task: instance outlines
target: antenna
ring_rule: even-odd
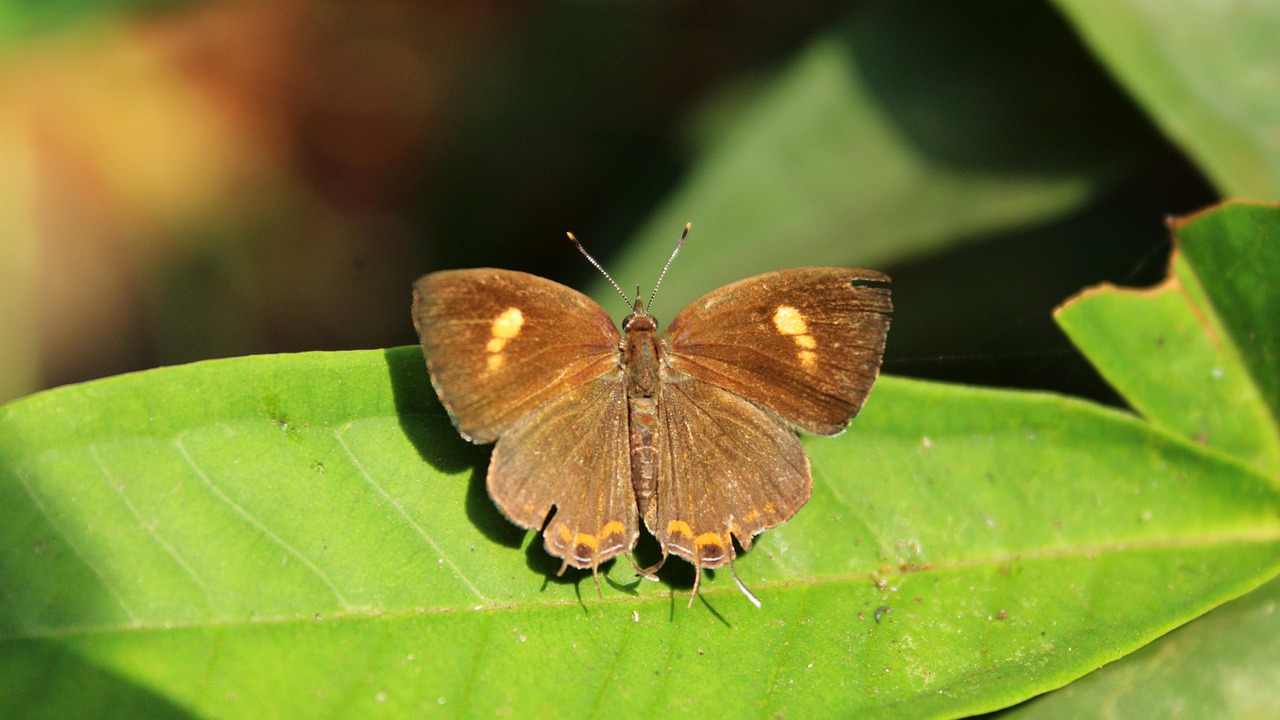
[[[577,248],[596,269],[599,270],[623,298],[627,305],[629,310],[633,309],[631,300],[625,294],[614,280],[604,269],[585,249],[578,239],[570,232],[565,232],[569,239],[574,243]]]
[[[647,314],[659,287],[667,271],[675,257],[681,248],[686,237],[691,227],[691,222],[686,224],[676,246],[661,272],[652,292],[648,302],[645,307],[645,312]]]

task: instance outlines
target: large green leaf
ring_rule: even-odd
[[[1126,415],[1062,397],[971,389],[885,378],[849,434],[809,442],[815,475],[814,498],[791,523],[762,537],[737,568],[765,603],[762,611],[749,605],[723,573],[703,583],[704,602],[684,608],[691,574],[673,565],[664,584],[636,583],[626,563],[610,567],[598,598],[587,574],[558,580],[539,543],[505,523],[483,494],[484,455],[459,440],[433,398],[417,348],[392,351],[252,357],[157,370],[42,393],[0,408],[0,670],[0,713],[13,716],[130,716],[139,710],[214,717],[399,716],[428,709],[479,717],[509,711],[531,716],[648,715],[655,702],[674,712],[705,706],[752,715],[834,713],[882,717],[950,716],[1000,707],[1069,681],[1267,579],[1280,561],[1280,497],[1265,476]]]
[[[1280,199],[1280,140],[1275,129],[1280,125],[1280,93],[1275,92],[1275,78],[1280,75],[1280,57],[1276,40],[1280,35],[1280,4],[1265,2],[1224,3],[1187,0],[1055,0],[1089,44],[1170,137],[1184,148],[1225,195],[1262,200]]]
[[[1275,281],[1275,269],[1280,267],[1280,207],[1233,203],[1171,223],[1177,244],[1167,281],[1152,289],[1130,290],[1104,285],[1086,291],[1057,310],[1057,321],[1097,368],[1134,408],[1152,421],[1187,438],[1220,449],[1254,465],[1280,483],[1280,326],[1275,320],[1280,304],[1280,288]]]
[[[1136,718],[1230,718],[1234,720],[1270,720],[1275,717],[1280,685],[1280,642],[1275,642],[1276,609],[1280,602],[1280,579],[1266,585],[1169,634],[1121,660],[1061,690],[1036,699],[999,716],[1005,720],[1043,720],[1089,718],[1101,720]]]
[[[1280,485],[1280,432],[1276,431],[1280,400],[1280,340],[1273,321],[1280,299],[1271,277],[1280,260],[1280,208],[1232,202],[1171,223],[1177,245],[1167,280],[1153,289],[1136,290],[1102,286],[1085,291],[1058,310],[1058,322],[1120,393],[1152,422],[1257,467]],[[1280,661],[1273,614],[1280,584],[1275,582],[1222,608],[1063,691],[1018,708],[1011,716],[1031,718],[1078,717],[1082,707],[1093,717],[1105,708],[1108,717],[1185,715],[1191,717],[1271,718],[1280,699]],[[1132,359],[1154,357],[1159,363],[1135,363]]]

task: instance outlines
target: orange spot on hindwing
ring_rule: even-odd
[[[568,543],[574,539],[574,535],[567,525],[560,523],[557,526],[557,533],[563,542]]]

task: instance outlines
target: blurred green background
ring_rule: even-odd
[[[0,11],[0,402],[41,388],[149,367],[222,356],[412,344],[409,284],[432,269],[486,265],[525,270],[589,291],[619,318],[626,309],[563,236],[573,230],[627,291],[641,284],[646,295],[685,221],[694,229],[654,308],[661,321],[703,292],[756,272],[809,264],[852,264],[884,270],[894,278],[897,309],[885,369],[891,373],[983,384],[1054,389],[1109,400],[1110,393],[1053,326],[1050,310],[1080,288],[1105,280],[1142,286],[1162,277],[1169,245],[1164,220],[1233,193],[1274,200],[1275,177],[1235,173],[1178,121],[1178,108],[1142,91],[1167,68],[1154,50],[1131,62],[1111,49],[1151,45],[1140,20],[1163,11],[1132,1],[1106,19],[1098,3],[916,0],[893,2],[435,2],[260,0],[252,2],[6,2]],[[1228,51],[1265,67],[1266,23],[1229,17],[1259,37],[1188,52]],[[1105,37],[1137,21],[1130,37]],[[1216,70],[1238,77],[1229,57]]]

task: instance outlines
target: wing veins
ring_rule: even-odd
[[[720,438],[729,438],[731,443],[735,429],[750,429],[754,435],[758,427],[747,423],[734,422],[728,417],[719,417],[710,411],[702,404],[688,394],[678,384],[672,383],[672,389],[681,393],[688,402],[688,407],[694,408],[710,420],[712,425],[718,429]],[[780,482],[782,478],[773,476],[767,472],[759,475],[766,479],[772,491],[778,495],[785,495]],[[712,385],[717,390],[738,397],[770,419],[773,419],[770,412],[728,390]],[[785,461],[795,475],[805,475],[805,469],[795,464],[788,456]],[[686,447],[695,447],[695,443],[690,428],[690,423],[685,423]],[[732,460],[731,455],[721,450],[725,445],[717,443],[715,445],[722,460]],[[787,432],[793,432],[784,420],[778,423]],[[751,457],[744,453],[736,453],[741,460]],[[673,473],[676,467],[673,462]]]

